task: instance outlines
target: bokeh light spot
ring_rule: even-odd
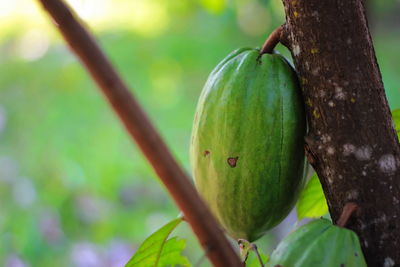
[[[252,36],[258,36],[264,34],[270,26],[270,16],[266,8],[257,2],[251,2],[245,4],[240,8],[238,10],[238,23],[241,30],[245,33]]]
[[[19,41],[17,48],[17,52],[20,57],[25,60],[30,61],[34,61],[39,59],[45,55],[48,50],[50,43],[49,39],[45,33],[37,29],[33,29],[24,33],[21,37]]]
[[[209,12],[214,14],[218,14],[222,12],[226,7],[226,1],[224,0],[202,0],[201,3],[204,8]]]

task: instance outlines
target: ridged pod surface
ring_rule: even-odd
[[[191,161],[196,187],[222,225],[232,237],[254,241],[286,217],[294,205],[303,183],[304,153],[303,148],[303,139],[306,128],[304,109],[296,75],[293,69],[281,55],[275,54],[260,55],[259,50],[244,48],[235,51],[223,60],[211,73],[199,99],[192,132]]]
[[[329,220],[323,219],[319,219],[305,225],[290,234],[285,238],[281,242],[271,255],[267,265],[271,267],[336,267],[367,267],[361,248],[358,237],[353,231],[333,225]]]

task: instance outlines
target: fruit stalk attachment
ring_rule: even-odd
[[[272,54],[273,50],[278,43],[280,42],[281,36],[283,29],[283,25],[281,25],[272,32],[266,40],[261,49],[260,52],[261,56],[263,54],[269,53],[267,54]]]

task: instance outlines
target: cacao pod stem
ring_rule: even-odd
[[[261,51],[260,49],[260,53],[261,55],[267,53],[272,54],[273,50],[278,43],[280,42],[281,36],[283,29],[283,25],[281,25],[272,32],[268,37],[263,45]]]
[[[336,224],[336,225],[341,227],[345,227],[349,219],[354,212],[358,209],[358,205],[356,203],[352,202],[347,202],[343,208],[341,215]]]

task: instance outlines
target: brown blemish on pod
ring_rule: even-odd
[[[209,155],[210,153],[210,151],[206,150],[205,150],[203,154],[204,156],[205,157]]]
[[[227,159],[227,163],[233,168],[236,167],[237,163],[239,157],[230,157]]]

